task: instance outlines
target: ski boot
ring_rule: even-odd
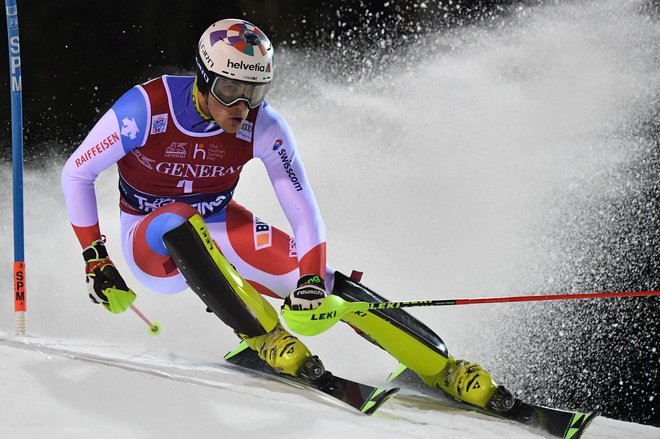
[[[260,358],[264,360],[267,364],[277,372],[303,378],[309,381],[313,381],[322,375],[325,371],[321,362],[317,357],[312,355],[308,348],[297,338],[284,329],[280,323],[277,323],[273,330],[263,335],[252,337],[246,337],[241,335],[250,347],[257,352]]]
[[[456,360],[451,356],[444,370],[438,374],[433,376],[421,376],[427,385],[438,388],[454,398],[460,401],[483,408],[487,407],[496,393],[498,387],[491,378],[490,374],[483,369],[477,364],[462,360]]]

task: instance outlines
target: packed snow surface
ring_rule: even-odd
[[[514,423],[460,410],[443,410],[405,395],[391,399],[374,416],[363,415],[345,406],[326,400],[316,393],[295,388],[286,384],[237,371],[226,364],[169,355],[158,355],[145,351],[131,351],[119,346],[104,346],[61,340],[15,336],[0,332],[0,373],[2,385],[0,436],[15,438],[118,438],[235,437],[250,438],[280,437],[285,438],[338,437],[368,439],[397,438],[535,438],[544,437]],[[597,417],[584,437],[606,439],[660,437],[660,429]]]

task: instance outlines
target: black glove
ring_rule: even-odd
[[[326,296],[325,286],[323,278],[317,275],[305,275],[298,280],[297,284],[297,288],[292,291],[285,299],[283,307],[294,311],[303,310],[312,310],[321,305]]]
[[[102,240],[96,240],[91,245],[83,250],[83,255],[86,265],[85,269],[89,295],[90,299],[93,303],[101,304],[107,309],[114,313],[123,312],[130,306],[135,298],[135,294],[128,287],[109,257],[106,249]],[[110,295],[114,297],[107,297]]]

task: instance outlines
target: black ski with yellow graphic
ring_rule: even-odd
[[[435,397],[438,402],[438,407],[455,406],[514,421],[544,432],[550,436],[565,439],[579,439],[592,420],[596,417],[599,413],[584,413],[554,409],[527,403],[515,397],[507,409],[498,410],[481,408],[452,399],[443,392],[429,387],[412,371],[402,365],[397,370],[391,374],[388,380],[402,387],[415,390],[431,397]],[[406,396],[396,399],[400,402]],[[439,391],[443,395],[438,395]]]
[[[375,387],[336,376],[327,370],[317,379],[311,381],[285,374],[280,374],[274,370],[252,350],[244,340],[236,349],[228,353],[224,358],[231,364],[265,374],[279,381],[301,388],[317,390],[368,415],[372,414],[387,400],[399,390],[399,388],[386,389]]]

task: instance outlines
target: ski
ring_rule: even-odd
[[[441,407],[449,405],[482,413],[514,421],[534,429],[542,431],[551,436],[564,439],[579,439],[590,423],[598,414],[597,412],[591,413],[585,413],[555,409],[527,403],[517,398],[514,398],[513,406],[507,410],[498,411],[493,409],[487,409],[471,405],[454,399],[441,392],[443,398],[441,403],[438,399],[438,390],[428,387],[419,376],[405,366],[401,365],[398,369],[389,376],[388,381],[394,382],[403,387],[418,391],[428,396],[435,397]]]
[[[387,389],[375,387],[337,376],[326,370],[321,377],[311,382],[304,379],[285,374],[280,374],[273,369],[253,350],[243,341],[236,349],[228,353],[223,359],[234,365],[267,375],[279,381],[301,388],[317,390],[367,415],[371,415],[386,401],[400,389],[398,388]]]

